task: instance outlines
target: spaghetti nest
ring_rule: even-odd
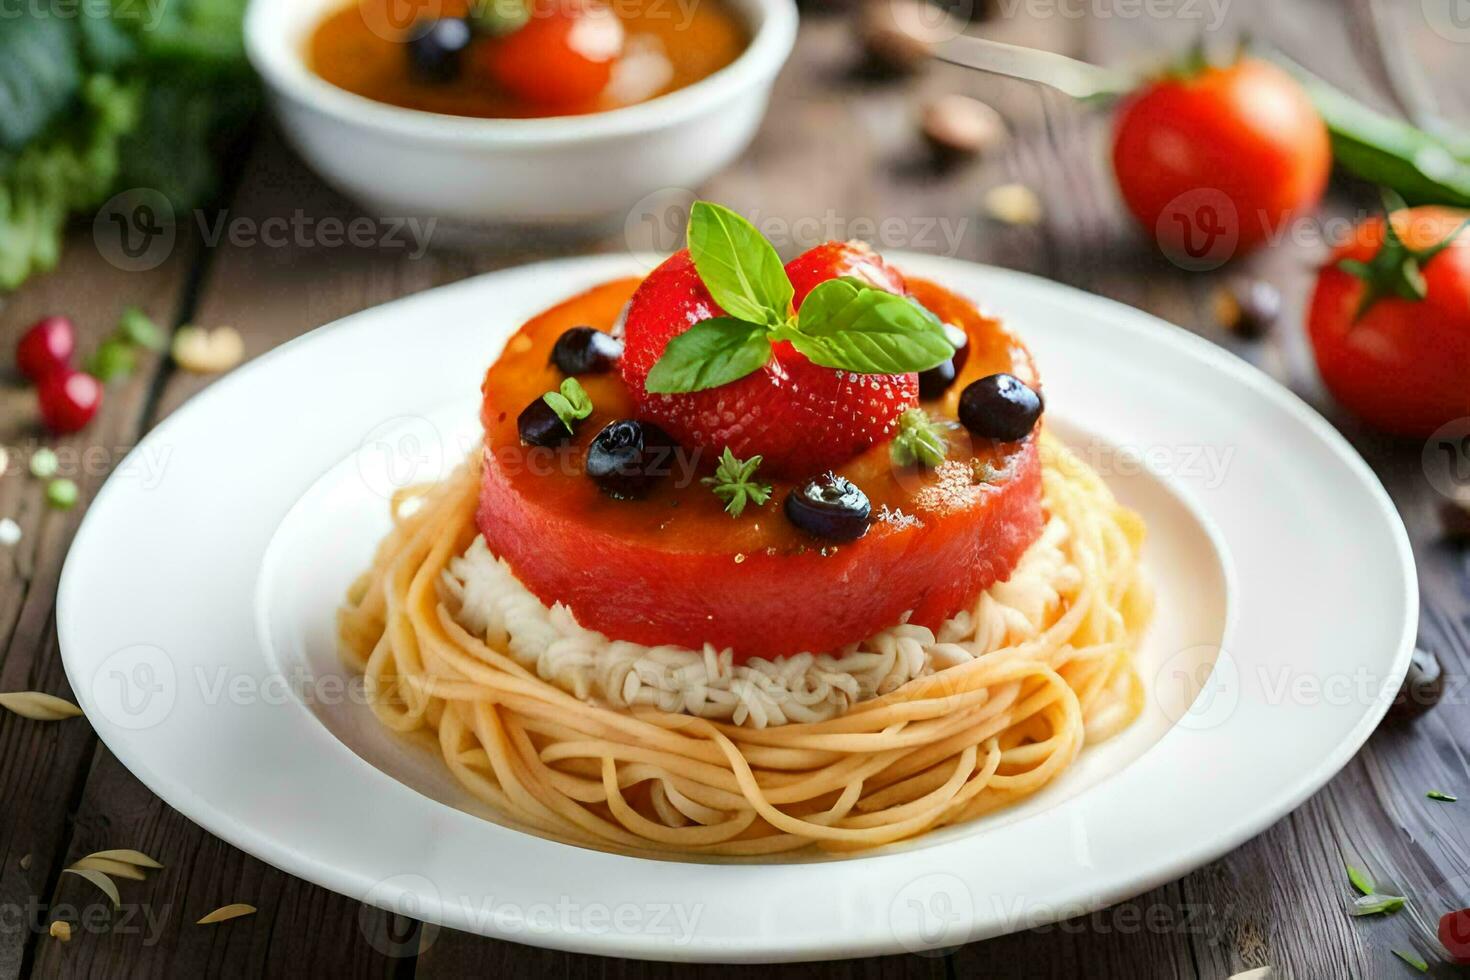
[[[1044,503],[1052,521],[1064,521],[1068,532],[1060,547],[1077,572],[1034,633],[996,647],[993,639],[970,660],[930,671],[824,721],[755,728],[637,705],[619,708],[583,700],[542,679],[505,649],[470,633],[456,620],[444,570],[474,542],[478,456],[441,485],[407,491],[394,503],[395,525],[338,616],[344,658],[365,674],[373,709],[384,725],[401,732],[435,732],[444,761],[463,785],[500,814],[539,833],[584,845],[623,852],[763,855],[808,847],[847,852],[891,843],[992,811],[1038,791],[1068,767],[1085,744],[1106,738],[1133,721],[1144,695],[1132,658],[1151,611],[1151,594],[1138,568],[1144,526],[1138,517],[1117,503],[1099,477],[1052,438],[1042,435]]]

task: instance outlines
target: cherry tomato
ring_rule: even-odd
[[[1315,205],[1323,192],[1331,164],[1328,131],[1301,86],[1282,70],[1258,59],[1242,58],[1229,67],[1204,67],[1191,77],[1163,79],[1143,87],[1126,101],[1115,120],[1113,163],[1122,195],[1131,212],[1169,256],[1187,267],[1211,268],[1262,243],[1292,215]]]
[[[1439,920],[1438,933],[1440,941],[1455,962],[1461,964],[1470,964],[1470,909],[1463,909],[1447,913]]]
[[[66,370],[50,374],[41,381],[37,390],[38,402],[42,420],[48,429],[59,434],[73,433],[83,428],[92,420],[101,404],[103,388],[96,378],[83,372]]]
[[[16,353],[16,364],[21,373],[33,381],[39,381],[51,374],[68,367],[75,350],[75,330],[70,320],[60,316],[50,316],[40,320],[27,329],[18,343]]]
[[[1364,220],[1319,274],[1308,313],[1308,331],[1320,373],[1327,387],[1343,405],[1375,427],[1398,434],[1424,437],[1451,420],[1470,416],[1470,242],[1470,230],[1455,232],[1470,214],[1438,206],[1396,210],[1391,218],[1396,237],[1387,242],[1383,217]],[[1432,254],[1433,249],[1453,235],[1455,243]],[[1419,290],[1423,298],[1405,298]]]
[[[624,29],[614,11],[594,0],[536,0],[528,23],[511,34],[487,43],[482,49],[482,65],[494,81],[517,98],[536,105],[570,107],[593,100],[609,82],[613,66],[623,49]]]

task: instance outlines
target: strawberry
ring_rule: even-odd
[[[742,459],[761,454],[766,473],[797,478],[837,466],[892,434],[899,414],[917,404],[917,374],[865,375],[816,366],[787,343],[776,343],[774,357],[758,371],[717,388],[680,394],[650,394],[644,383],[671,339],[701,320],[726,315],[701,281],[688,250],[679,251],[652,272],[636,291],[627,311],[621,372],[633,395],[640,417],[657,422],[686,448],[714,461],[727,448]],[[903,293],[903,279],[864,244],[828,242],[809,251],[786,265],[798,305],[818,282],[850,274],[892,292]]]

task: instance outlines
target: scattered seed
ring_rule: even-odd
[[[48,448],[42,447],[34,452],[30,457],[29,468],[33,476],[40,479],[48,479],[56,474],[59,467],[59,460],[55,452]]]
[[[231,327],[220,327],[210,330],[196,326],[184,326],[175,333],[171,350],[172,356],[177,365],[190,373],[209,374],[223,373],[238,365],[244,358],[244,345],[242,336]]]
[[[1212,296],[1212,305],[1215,318],[1221,326],[1245,339],[1259,339],[1267,334],[1280,315],[1282,303],[1279,291],[1269,282],[1257,279],[1237,282],[1219,287]]]
[[[11,518],[0,519],[0,546],[7,547],[12,547],[20,542],[22,538],[22,528]]]
[[[0,693],[0,706],[16,714],[31,720],[50,722],[81,716],[83,712],[75,704],[45,693],[29,691]]]
[[[121,315],[117,330],[118,337],[129,344],[155,351],[162,350],[165,344],[165,339],[162,331],[149,317],[136,307],[128,307]]]
[[[942,156],[958,158],[973,156],[988,151],[1005,140],[1007,136],[1005,122],[997,111],[985,103],[965,95],[947,94],[928,102],[922,110],[921,131],[933,149]]]
[[[110,339],[103,342],[86,362],[86,370],[99,380],[105,383],[125,377],[133,372],[136,365],[136,356],[132,347],[124,341],[116,339]]]
[[[8,469],[10,460],[9,452],[2,446],[0,446],[0,476],[3,476]]]
[[[94,857],[88,857],[80,860],[71,866],[73,870],[90,870],[97,871],[115,878],[139,881],[146,880],[146,875],[142,870],[133,865],[118,861]]]
[[[63,874],[74,874],[92,883],[107,895],[112,902],[115,910],[121,905],[120,896],[114,882],[105,874],[99,871],[88,869],[69,869],[64,869]]]
[[[139,851],[131,849],[115,849],[92,853],[86,857],[117,861],[152,870],[162,870],[164,866],[149,856]]]
[[[32,854],[26,854],[19,860],[19,866],[21,870],[29,870],[32,864]]]
[[[1422,958],[1411,952],[1396,950],[1390,950],[1395,956],[1420,973],[1427,973],[1429,967],[1427,962]]]
[[[54,938],[64,943],[70,941],[72,937],[72,929],[70,923],[62,920],[52,921],[49,930],[49,935]]]
[[[877,67],[897,72],[916,72],[932,55],[936,44],[961,32],[958,23],[941,8],[924,0],[867,0],[861,9],[858,20],[858,30],[866,53]]]
[[[56,510],[68,510],[76,505],[79,495],[78,488],[74,481],[64,478],[51,480],[47,485],[45,493],[47,504]]]
[[[207,925],[219,923],[237,918],[255,914],[257,910],[254,906],[240,903],[225,906],[210,913],[198,920],[197,925]]]
[[[1039,223],[1043,212],[1040,200],[1032,189],[1023,184],[1011,183],[994,187],[985,192],[984,207],[989,216],[1004,223],[1021,226],[1031,226]]]

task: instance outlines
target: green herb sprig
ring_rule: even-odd
[[[798,314],[790,312],[795,290],[774,247],[745,218],[719,205],[699,200],[691,208],[687,238],[695,269],[714,300],[729,315],[702,320],[672,340],[645,380],[648,392],[669,394],[699,391],[726,385],[759,370],[773,358],[775,342],[790,342],[797,351],[819,366],[864,374],[897,374],[928,370],[952,357],[954,351],[937,317],[910,299],[880,290],[849,276],[822,282],[805,297]]]
[[[569,432],[575,431],[575,423],[590,416],[594,407],[590,396],[576,378],[567,378],[560,386],[559,391],[547,392],[542,398],[561,420]]]
[[[890,452],[893,462],[899,466],[919,466],[932,469],[938,467],[948,456],[948,446],[939,424],[923,410],[915,408],[907,410],[900,415],[897,432],[891,444]]]
[[[763,456],[756,455],[745,461],[740,460],[726,447],[713,477],[706,477],[701,480],[702,485],[710,486],[715,494],[726,502],[726,512],[736,518],[742,515],[747,505],[764,506],[770,498],[773,491],[772,484],[755,481],[755,475],[763,461]]]
[[[1402,961],[1420,973],[1427,973],[1429,968],[1428,963],[1422,958],[1411,952],[1406,952],[1395,949],[1390,951]]]
[[[1458,801],[1458,797],[1452,794],[1442,791],[1435,790],[1427,793],[1426,797],[1431,800],[1442,802],[1453,803]]]

